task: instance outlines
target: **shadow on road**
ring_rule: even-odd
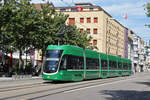
[[[149,86],[150,86],[150,82],[135,82],[138,84],[143,84]]]
[[[99,78],[95,79],[89,79],[82,81],[50,81],[52,80],[43,82],[45,84],[61,84],[74,83],[81,83],[87,81],[100,80]]]
[[[63,84],[72,83],[74,82],[68,81],[46,81],[42,83],[45,84]]]
[[[101,93],[104,95],[106,95],[106,99],[109,100],[150,100],[150,91],[142,91],[128,90],[106,90],[98,92]]]

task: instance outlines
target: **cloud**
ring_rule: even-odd
[[[145,2],[144,2],[138,1],[140,2],[132,3],[123,3],[119,5],[117,4],[105,6],[102,6],[106,11],[112,14],[117,16],[118,15],[122,15],[122,16],[126,13],[128,13],[128,15],[138,16],[142,16],[145,15],[144,6]]]

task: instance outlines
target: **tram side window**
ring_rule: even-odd
[[[118,70],[122,70],[122,63],[120,61],[118,64]]]
[[[112,61],[109,61],[109,69],[112,70],[113,70],[113,65]]]
[[[63,57],[60,64],[60,70],[66,70],[67,68],[67,57],[69,56],[66,55],[64,56]]]
[[[69,55],[67,55],[63,57],[60,65],[61,65],[61,69],[84,69],[84,62],[83,57],[75,56]],[[65,59],[66,59],[66,60],[65,61]]]
[[[103,70],[107,70],[107,60],[101,60],[101,69]]]
[[[117,70],[117,62],[113,62],[113,66],[114,70]]]
[[[69,54],[67,61],[67,66],[68,68],[66,69],[79,69],[77,68],[78,66],[78,60],[76,56],[70,56]]]
[[[127,63],[123,63],[123,70],[128,70],[128,66]]]
[[[98,59],[88,58],[86,60],[86,68],[89,69],[98,69],[99,65],[99,60]]]
[[[66,64],[68,70],[69,69],[74,69],[72,68],[76,65],[75,64],[73,61],[75,60],[71,57],[73,56],[68,55],[67,60],[67,66]],[[72,62],[73,62],[74,63],[72,63]]]
[[[84,69],[84,61],[83,57],[79,57],[79,64],[78,62],[79,66],[78,64],[79,68],[80,69]]]
[[[109,61],[109,69],[112,70],[116,70],[117,68],[117,63],[113,61]]]

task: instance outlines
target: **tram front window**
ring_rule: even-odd
[[[58,66],[59,62],[62,52],[62,50],[48,50],[46,53],[46,57],[45,62],[43,68],[44,66],[44,70],[42,70],[46,73],[54,73],[58,70]]]

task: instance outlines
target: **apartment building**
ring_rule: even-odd
[[[75,25],[79,28],[81,33],[85,31],[91,36],[93,37],[93,40],[89,42],[91,43],[96,46],[97,46],[99,52],[103,52],[109,54],[125,57],[126,54],[127,56],[127,50],[125,53],[125,47],[127,47],[127,43],[125,46],[125,37],[127,38],[126,32],[126,28],[117,21],[118,20],[113,19],[111,15],[107,13],[104,9],[98,6],[93,5],[90,3],[76,3],[75,6],[69,7],[55,7],[56,11],[64,13],[69,15],[69,18],[68,18],[66,23],[68,24]]]
[[[148,44],[147,42],[145,45],[145,58],[146,64],[145,62],[146,70],[147,68],[149,72],[150,70],[150,43]]]
[[[136,73],[135,72],[134,61],[134,54],[133,41],[133,36],[134,32],[132,30],[128,30],[128,59],[131,59],[132,63],[132,72]]]
[[[138,48],[139,62],[139,69],[140,71],[144,71],[146,69],[145,64],[145,54],[144,50],[145,48],[144,47],[145,43],[144,45],[144,40],[141,38],[139,38],[138,41],[139,42],[138,45],[139,43]]]
[[[145,51],[144,47],[145,43],[144,45],[144,40],[143,40],[138,36],[135,34],[133,34],[133,47],[134,51],[133,56],[133,60],[134,66],[136,71],[139,72],[146,70],[145,63],[146,63],[145,60]]]
[[[134,53],[133,58],[134,56],[133,60],[134,66],[136,70],[136,72],[138,68],[137,68],[139,65],[139,61],[138,48],[138,36],[135,34],[133,34],[133,45],[134,51],[133,55]]]
[[[133,48],[134,50],[133,45],[133,34],[134,34],[132,30],[128,30],[128,59],[131,59],[133,62],[133,53],[134,51]]]

